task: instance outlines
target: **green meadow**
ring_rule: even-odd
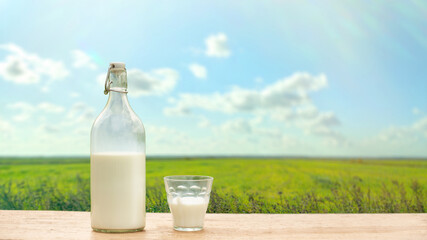
[[[208,211],[220,213],[379,213],[402,212],[427,212],[427,161],[423,160],[325,159],[266,159],[220,158],[216,159],[185,158],[181,159],[148,159],[146,164],[147,182],[147,212],[168,212],[163,180],[163,176],[192,174],[214,176],[214,181]],[[53,210],[90,211],[90,167],[88,158],[0,158],[0,209]]]

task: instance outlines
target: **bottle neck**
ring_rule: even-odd
[[[127,74],[125,70],[112,69],[109,74],[110,87],[110,90],[121,92],[127,92]]]
[[[125,70],[112,70],[109,77],[110,85],[109,97],[107,102],[107,106],[113,111],[121,111],[129,109],[130,107],[127,96],[127,75]]]

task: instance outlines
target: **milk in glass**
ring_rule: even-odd
[[[206,211],[208,206],[209,198],[205,197],[176,197],[171,200],[169,206],[172,213],[173,217],[174,226],[177,226],[187,228],[192,228],[203,227],[204,219]]]

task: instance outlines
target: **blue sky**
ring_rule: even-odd
[[[377,1],[365,4],[361,1],[218,1],[211,3],[196,1],[89,1],[0,1],[0,133],[0,155],[89,155],[89,131],[94,119],[102,110],[107,100],[101,83],[110,62],[119,61],[126,63],[128,71],[129,98],[131,105],[144,123],[147,131],[147,155],[263,155],[427,157],[427,34],[427,3],[420,1]]]

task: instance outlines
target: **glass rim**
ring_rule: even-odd
[[[211,182],[214,178],[210,176],[198,175],[172,175],[170,176],[165,176],[164,179],[166,181],[181,181],[192,182],[203,181],[207,181],[211,180]],[[193,178],[195,177],[200,179],[187,179],[189,178]]]

